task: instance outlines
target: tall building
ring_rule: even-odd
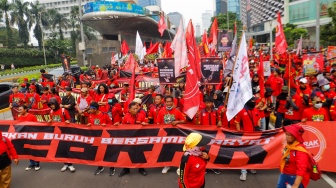
[[[206,29],[207,30],[210,26],[211,25],[212,11],[208,10],[206,12],[202,13],[202,28],[201,28],[202,30]]]
[[[228,10],[229,12],[233,12],[236,13],[237,17],[237,19],[240,19],[240,0],[227,0],[227,4]]]
[[[56,10],[67,18],[70,19],[70,15],[71,7],[80,5],[78,0],[66,0],[62,1],[58,0],[41,0],[39,1],[41,5],[46,7],[46,9],[54,9]],[[64,39],[65,38],[70,38],[71,35],[70,34],[73,28],[69,27],[68,28],[63,30]],[[46,38],[47,38],[52,35],[50,34],[53,33],[49,30],[45,30],[43,31]],[[95,0],[82,0],[81,5],[83,6],[88,2],[92,2]]]
[[[196,37],[202,36],[201,35],[201,28],[199,23],[197,23],[195,27],[196,29]]]
[[[324,25],[330,23],[331,19],[328,15],[328,8],[334,6],[332,5],[336,3],[336,0],[320,0],[320,5],[318,8],[316,5],[316,0],[301,1],[297,0],[290,0],[289,2],[288,11],[286,11],[286,13],[288,12],[288,22],[292,24],[298,25],[298,27],[307,29],[309,37],[309,41],[303,41],[307,43],[302,45],[307,46],[315,46],[316,34],[316,16],[317,7],[320,11],[320,25]]]
[[[178,12],[170,12],[172,13],[168,13],[167,15],[169,19],[173,24],[174,25],[175,25],[176,29],[176,31],[179,26],[181,18],[184,23],[183,15]]]
[[[263,1],[257,0],[240,0],[240,20],[242,21],[243,25],[247,26],[248,31],[246,35],[252,36],[259,43],[268,43],[270,40],[270,31],[276,26],[277,12],[280,12],[283,17],[284,15],[284,6],[285,8],[284,1],[286,0],[267,0]],[[282,23],[285,24],[285,22]]]
[[[227,12],[227,7],[228,9],[227,4],[227,0],[215,0],[214,5],[215,3],[215,14],[216,16],[220,14],[220,13],[222,14],[226,14]]]
[[[138,0],[138,5],[142,6],[143,7],[155,5],[160,7],[161,9],[161,0]]]

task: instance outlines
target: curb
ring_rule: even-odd
[[[6,108],[2,109],[1,108],[0,113],[4,113],[12,110],[8,107]]]

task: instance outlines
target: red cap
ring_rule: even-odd
[[[96,67],[95,66],[91,66],[91,69],[95,69]]]
[[[32,89],[36,90],[36,87],[34,85],[30,85],[29,88]]]
[[[26,87],[26,85],[27,84],[23,83],[22,82],[21,87]]]
[[[28,81],[28,78],[23,78],[24,81]]]
[[[303,136],[302,138],[304,131],[304,130],[301,126],[297,124],[292,124],[294,125],[291,125],[283,127],[283,129],[284,131],[289,133],[294,136],[297,141],[302,143],[303,141],[304,143]]]

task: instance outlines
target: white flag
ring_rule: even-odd
[[[301,35],[297,48],[296,55],[302,54],[300,53],[302,50],[302,35]]]
[[[145,47],[144,47],[139,34],[137,30],[136,40],[136,44],[135,53],[138,57],[140,61],[141,64],[143,60],[145,55],[146,55],[146,51]]]
[[[180,75],[180,70],[188,65],[188,59],[187,52],[186,39],[185,34],[183,28],[183,23],[181,19],[180,22],[179,27],[170,48],[174,51],[175,70],[175,77],[181,76]]]
[[[252,98],[252,91],[250,74],[249,67],[247,51],[247,46],[246,41],[245,34],[243,31],[243,33],[238,52],[236,59],[236,63],[234,67],[233,78],[233,82],[230,91],[227,107],[227,111],[226,113],[228,121],[229,121],[244,108],[245,103]]]

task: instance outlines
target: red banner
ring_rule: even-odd
[[[238,169],[242,168],[253,169],[267,169],[278,168],[284,145],[284,135],[282,129],[263,132],[253,133],[234,132],[226,129],[220,129],[215,126],[201,126],[181,125],[177,126],[163,125],[152,125],[148,126],[134,125],[125,125],[105,127],[97,126],[87,127],[83,125],[58,123],[49,124],[45,123],[19,122],[15,121],[0,121],[0,128],[3,132],[3,135],[11,139],[21,159],[32,159],[44,162],[67,162],[98,166],[107,166],[136,168],[143,167],[149,168],[153,167],[174,166],[178,166],[183,153],[182,149],[186,135],[195,131],[212,137],[211,141],[205,149],[209,151],[210,161],[207,168],[212,168],[221,169],[225,168]],[[304,126],[305,132],[304,137],[306,146],[315,156],[322,170],[336,172],[336,166],[330,163],[334,158],[336,150],[336,144],[333,140],[336,131],[334,122],[309,122]]]
[[[328,46],[327,53],[327,60],[329,61],[329,65],[331,65],[335,63],[336,63],[336,46]]]
[[[305,54],[302,56],[303,64],[303,72],[305,76],[314,75],[322,72],[324,68],[324,58],[322,54],[320,53],[314,53],[310,54]]]

